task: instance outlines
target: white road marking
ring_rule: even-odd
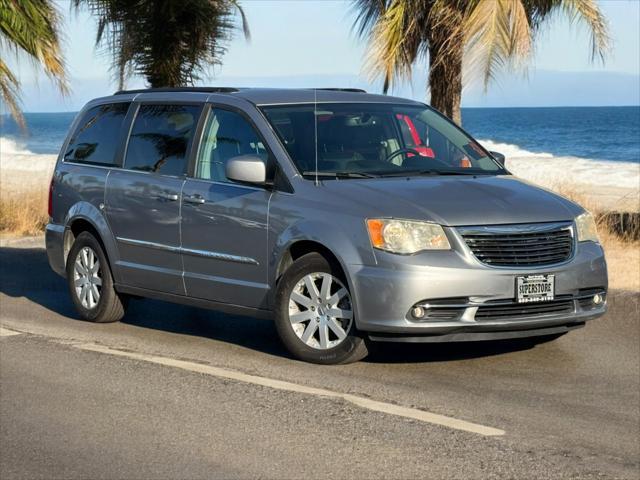
[[[8,329],[0,326],[0,337],[5,337],[17,335],[23,334],[20,332]]]
[[[345,400],[365,409],[407,418],[486,436],[498,436],[506,434],[503,430],[413,408],[401,406],[344,393],[301,385],[285,381],[248,374],[233,370],[165,357],[121,350],[95,344],[77,344],[73,346],[83,350],[119,356],[213,376],[266,387],[274,389],[311,395]]]

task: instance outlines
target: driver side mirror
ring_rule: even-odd
[[[501,153],[493,151],[491,151],[489,152],[496,161],[503,167],[505,166],[505,155]]]
[[[266,184],[266,166],[264,161],[259,157],[255,155],[241,155],[230,159],[226,164],[225,171],[226,177],[230,180],[238,182],[258,185],[262,185]]]

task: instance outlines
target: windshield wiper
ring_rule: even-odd
[[[363,172],[346,172],[342,171],[332,172],[320,171],[322,172],[309,171],[305,171],[301,173],[304,176],[313,176],[324,177],[347,178],[376,178],[380,175]]]
[[[478,175],[478,172],[467,172],[451,170],[435,170],[432,169],[428,170],[412,170],[401,172],[393,172],[382,176],[389,177],[418,176],[428,176],[451,175],[462,175],[466,176],[471,175]]]
[[[419,175],[477,175],[479,172],[469,172],[453,170],[423,170],[418,172]]]

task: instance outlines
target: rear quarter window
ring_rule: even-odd
[[[175,105],[143,104],[138,111],[132,129],[127,148],[125,163],[127,169],[172,176],[180,176],[186,174],[187,168],[187,156],[202,107],[198,105]]]
[[[64,160],[70,162],[112,166],[116,164],[116,154],[119,145],[121,129],[129,107],[130,103],[114,103],[97,106],[90,109],[83,115],[71,138],[64,155]]]

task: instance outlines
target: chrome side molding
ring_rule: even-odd
[[[181,253],[188,255],[197,256],[238,263],[250,264],[255,265],[259,265],[258,261],[250,257],[239,256],[235,255],[217,252],[193,249],[184,248],[180,248]]]
[[[152,242],[121,237],[117,237],[117,241],[128,245],[137,246],[183,254],[231,262],[255,265],[259,265],[258,261],[250,257],[239,256],[225,253],[202,250],[191,249]]]

